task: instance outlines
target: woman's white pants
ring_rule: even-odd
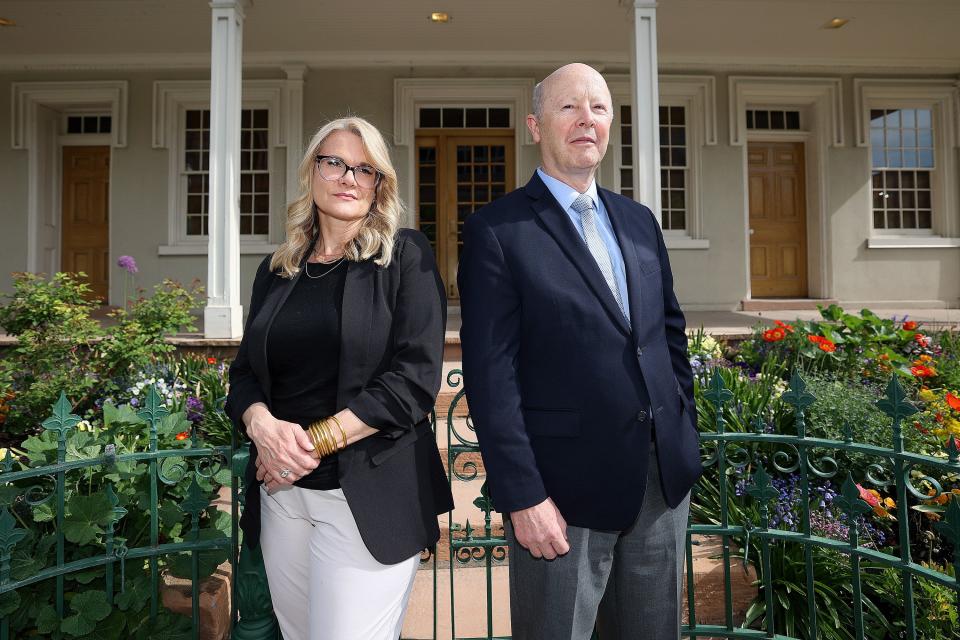
[[[270,493],[261,485],[261,546],[273,605],[284,640],[398,640],[405,611],[419,562],[419,554],[397,564],[385,565],[378,562],[367,550],[343,493],[340,489],[325,491],[287,486]]]

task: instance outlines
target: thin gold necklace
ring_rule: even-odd
[[[304,272],[307,277],[311,279],[320,279],[324,277],[338,268],[340,264],[344,262],[344,258],[342,255],[329,269],[321,274],[315,276],[310,274],[309,270],[310,262],[306,262],[304,268]],[[322,264],[332,264],[330,263],[321,263]]]

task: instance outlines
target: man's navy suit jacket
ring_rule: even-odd
[[[506,514],[552,498],[569,525],[619,531],[631,526],[641,509],[646,483],[651,432],[655,433],[664,497],[672,508],[680,503],[702,472],[684,317],[675,296],[668,258],[660,228],[650,210],[634,201],[604,189],[597,190],[608,213],[624,259],[631,321],[627,323],[581,235],[536,173],[527,185],[469,215],[465,223],[458,281],[461,299],[464,384],[495,507]]]

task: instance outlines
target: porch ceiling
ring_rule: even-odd
[[[619,0],[494,0],[367,0],[363,3],[326,0],[254,0],[247,9],[244,36],[245,63],[254,67],[303,62],[311,66],[389,64],[398,65],[489,65],[506,66],[548,64],[573,58],[624,68],[628,61],[629,13]],[[960,3],[955,0],[660,0],[658,14],[660,55],[663,66],[755,68],[802,66],[884,68],[960,72]],[[16,27],[0,28],[0,69],[208,66],[211,10],[204,0],[0,0],[0,17],[16,20]],[[427,19],[431,11],[447,11],[453,18],[448,24],[433,24]],[[839,31],[820,28],[833,17],[850,18],[850,23]]]

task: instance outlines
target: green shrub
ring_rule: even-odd
[[[113,392],[123,378],[174,349],[163,338],[171,333],[192,328],[191,311],[200,306],[202,289],[195,284],[189,289],[167,279],[155,287],[150,297],[140,297],[129,310],[120,309],[112,314],[115,324],[105,328],[90,315],[98,306],[90,300],[90,289],[86,283],[69,274],[59,273],[49,279],[37,274],[14,273],[14,289],[0,308],[0,327],[18,340],[0,362],[0,397],[4,397],[4,432],[11,442],[17,442],[25,435],[36,433],[49,407],[63,391],[81,413],[89,412],[97,399]]]

